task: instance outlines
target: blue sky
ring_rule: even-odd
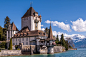
[[[45,23],[49,20],[49,22],[51,17],[52,25],[52,29],[53,31],[66,33],[71,35],[72,34],[81,34],[86,36],[86,28],[85,30],[86,26],[85,27],[86,23],[86,20],[85,22],[86,18],[86,0],[53,0],[55,1],[51,0],[0,0],[0,26],[2,26],[3,28],[4,24],[4,20],[6,17],[7,15],[11,20],[11,22],[14,22],[16,26],[17,26],[20,31],[21,27],[21,18],[30,7],[30,3],[33,2],[32,6],[37,13],[38,11],[39,16],[41,13],[42,19],[42,23],[43,27],[41,28],[45,28],[48,27],[48,29],[50,24],[49,23]],[[68,31],[69,28],[71,31]],[[55,22],[56,20],[57,22],[57,23]],[[66,28],[63,28],[64,26]],[[56,27],[55,25],[56,23]],[[66,26],[67,24],[67,28]],[[62,26],[63,24],[63,27]]]

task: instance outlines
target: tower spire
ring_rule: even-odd
[[[50,27],[51,25],[51,17],[50,19]]]

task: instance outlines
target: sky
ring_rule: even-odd
[[[14,22],[18,29],[21,30],[21,18],[30,7],[30,3],[32,2],[32,6],[37,13],[38,11],[39,16],[41,13],[42,19],[42,23],[41,21],[42,27],[42,29],[45,29],[47,26],[49,29],[50,23],[51,20],[51,24],[53,32],[53,33],[55,36],[60,33],[64,33],[68,35],[79,34],[86,36],[86,0],[0,0],[0,26],[4,27],[4,21],[7,15],[11,20],[11,23]]]

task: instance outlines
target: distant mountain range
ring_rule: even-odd
[[[74,34],[70,36],[74,43],[76,48],[81,48],[86,47],[86,36],[78,34]],[[65,37],[67,37],[66,35]]]

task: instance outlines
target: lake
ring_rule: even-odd
[[[50,54],[46,54],[42,55],[43,54],[36,55],[32,55],[20,56],[1,56],[4,57],[86,57],[86,48],[79,48],[76,50],[71,50],[61,53]]]

